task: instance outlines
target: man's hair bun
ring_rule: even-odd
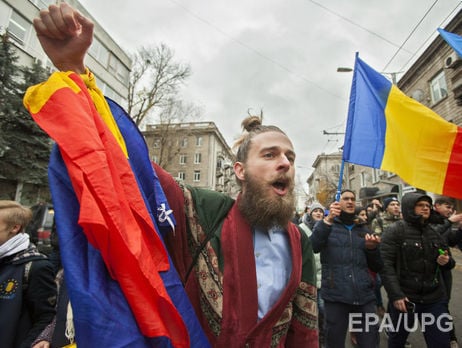
[[[262,125],[262,121],[261,117],[255,116],[249,116],[243,120],[241,124],[242,128],[248,132],[250,132],[255,129]]]

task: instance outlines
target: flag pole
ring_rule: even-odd
[[[345,163],[344,159],[342,159],[339,176],[339,180],[337,188],[337,192],[335,198],[336,201],[339,201],[342,188],[343,176],[344,169]]]

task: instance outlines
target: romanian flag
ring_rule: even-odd
[[[462,129],[454,124],[447,121],[431,110],[403,93],[392,83],[361,60],[357,54],[356,59],[351,92],[343,155],[343,161],[381,169],[395,173],[408,183],[416,187],[433,193],[445,195],[457,198],[462,198],[462,186],[460,182],[462,170]]]
[[[155,174],[150,163],[140,132],[133,132],[134,125],[126,120],[127,116],[119,111],[119,121],[125,128],[120,127],[112,116],[108,105],[97,88],[88,90],[81,77],[73,73],[54,73],[46,83],[30,88],[26,94],[24,101],[33,118],[57,143],[50,160],[49,175],[65,277],[73,309],[77,345],[84,347],[207,347],[208,343],[168,256],[156,223],[156,207],[164,206],[163,216],[168,212],[168,204],[155,181]],[[87,84],[94,83],[94,79],[90,78]],[[114,102],[111,108],[119,110]]]
[[[456,34],[449,32],[445,31],[444,29],[438,28],[438,31],[443,38],[454,50],[458,55],[458,56],[462,58],[462,37]]]

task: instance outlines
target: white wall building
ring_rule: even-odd
[[[92,19],[95,24],[94,39],[86,59],[86,64],[97,78],[98,84],[104,94],[124,106],[128,93],[128,87],[131,59],[87,11],[82,6],[77,0],[67,0],[67,2]],[[0,0],[0,32],[8,33],[12,41],[18,49],[19,65],[29,66],[35,61],[40,61],[44,67],[53,69],[52,65],[41,48],[32,25],[33,18],[37,17],[40,11],[56,1],[52,0]]]

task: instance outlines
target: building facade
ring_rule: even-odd
[[[90,18],[94,23],[94,39],[88,53],[85,63],[94,74],[103,93],[120,104],[124,106],[128,93],[129,77],[131,66],[131,59],[98,23],[77,0],[67,0],[68,3]],[[30,66],[36,61],[40,61],[41,65],[52,71],[54,68],[42,49],[33,28],[32,21],[39,13],[40,9],[43,9],[56,2],[52,0],[0,0],[0,32],[7,32],[10,38],[17,48],[20,65]]]
[[[193,122],[189,123],[165,124],[155,124],[147,125],[143,134],[146,140],[152,160],[160,165],[175,178],[189,185],[219,191],[235,197],[238,191],[233,169],[234,155],[214,122]]]
[[[349,189],[356,193],[357,200],[357,204],[365,206],[374,198],[382,199],[388,196],[396,196],[400,197],[403,193],[414,189],[402,181],[396,174],[378,169],[363,166],[349,163],[344,163],[343,174],[342,189]],[[308,205],[315,201],[327,206],[332,202],[338,189],[340,175],[342,162],[342,151],[329,154],[319,154],[312,165],[314,169],[312,173],[307,180],[309,191]]]
[[[446,43],[442,37],[438,35],[435,39],[418,59],[402,77],[398,82],[398,86],[404,93],[430,108],[448,121],[460,126],[462,123],[462,57],[459,57],[453,49]],[[445,28],[445,30],[462,36],[462,11],[460,11]]]
[[[309,189],[309,195],[307,205],[309,205],[314,202],[318,202],[327,207],[334,199],[337,190],[342,159],[342,152],[334,152],[336,153],[327,154],[323,153],[318,155],[312,165],[314,169],[307,181]]]

